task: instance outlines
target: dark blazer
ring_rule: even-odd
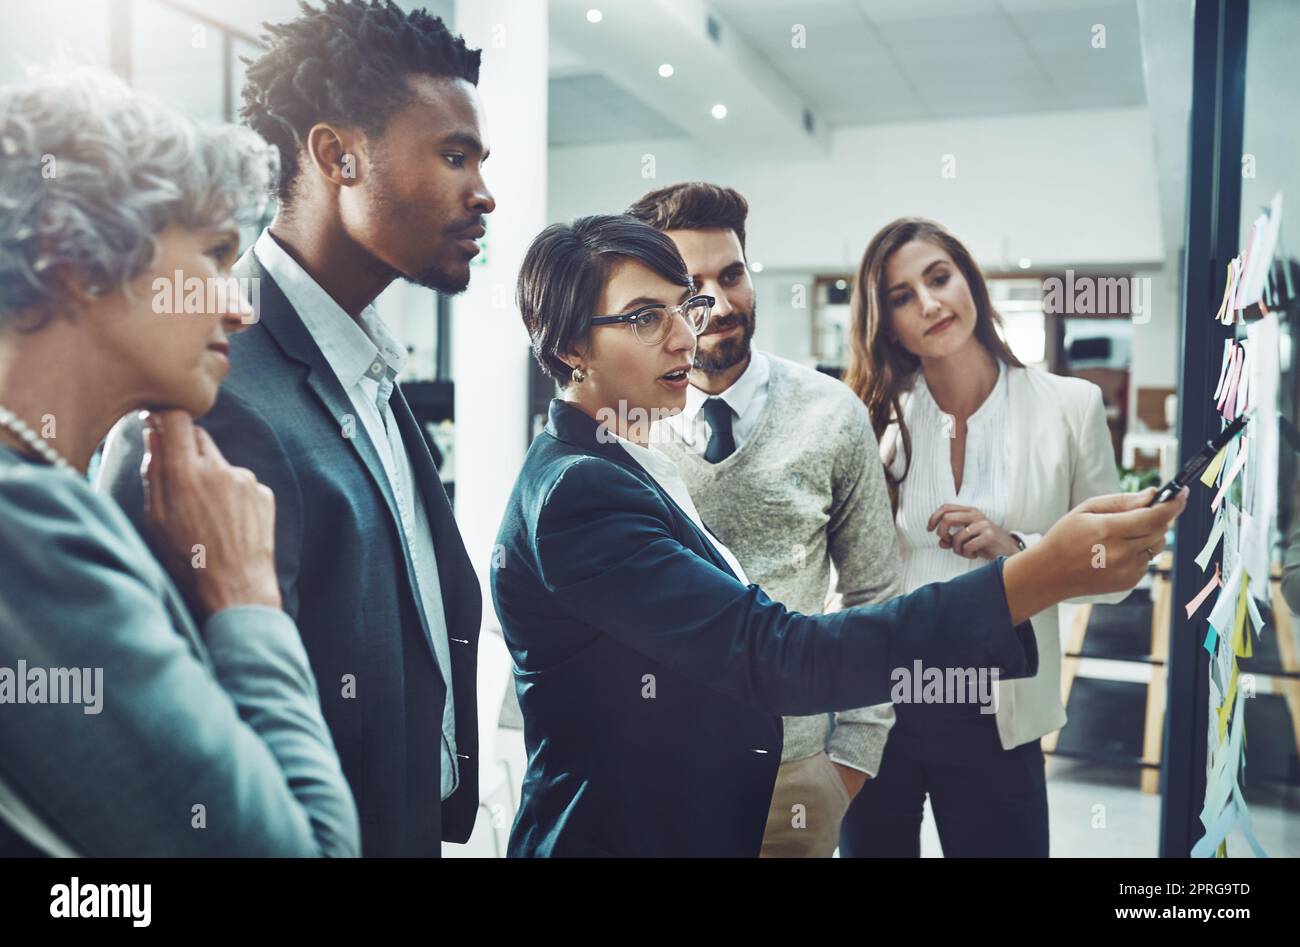
[[[812,617],[787,611],[754,585],[742,585],[703,534],[647,473],[582,410],[556,400],[546,430],[534,440],[506,511],[491,575],[492,596],[514,659],[529,761],[509,848],[510,855],[757,856],[782,750],[781,715],[809,715],[890,701],[891,671],[920,659],[926,667],[997,667],[1004,679],[1035,674],[1038,654],[1029,622],[1012,628],[1001,578],[1001,560],[945,584],[930,585],[891,602]]]
[[[213,410],[201,421],[230,463],[251,469],[276,495],[276,558],[285,610],[297,623],[319,686],[323,711],[359,809],[364,856],[439,855],[441,840],[465,841],[471,832],[478,807],[476,669],[481,610],[480,590],[423,435],[399,388],[390,402],[430,516],[449,637],[460,781],[457,790],[440,805],[440,737],[445,688],[415,591],[411,564],[400,534],[396,504],[378,455],[361,425],[351,424],[352,437],[343,437],[344,419],[355,412],[350,400],[295,310],[250,250],[235,267],[235,276],[260,279],[260,310],[255,323],[232,338],[231,369]],[[139,421],[130,416],[110,434],[100,481],[138,524],[142,518],[141,437]]]

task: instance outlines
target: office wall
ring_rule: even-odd
[[[778,152],[759,155],[706,153],[689,141],[649,141],[551,149],[548,209],[553,220],[622,208],[646,190],[682,180],[703,178],[735,186],[750,198],[749,255],[771,269],[851,270],[874,229],[895,216],[916,214],[938,218],[959,234],[986,268],[1011,269],[1026,255],[1038,266],[1161,263],[1165,257],[1157,197],[1150,114],[1143,108],[845,128],[834,133],[826,157],[814,161],[789,159]]]
[[[808,363],[811,339],[807,309],[799,309],[791,287],[801,283],[811,292],[813,275],[854,271],[871,233],[894,216],[919,215],[938,219],[959,235],[987,271],[1011,272],[1027,257],[1035,271],[1084,267],[1131,268],[1135,275],[1151,278],[1151,321],[1134,328],[1134,386],[1172,386],[1175,378],[1178,334],[1178,274],[1167,262],[1169,235],[1163,234],[1151,114],[1146,108],[907,123],[842,129],[832,133],[828,154],[816,161],[792,160],[783,154],[707,154],[688,141],[650,141],[550,149],[548,215],[554,220],[621,209],[647,190],[683,180],[705,179],[737,187],[749,198],[748,257],[763,264],[763,272],[754,275],[758,308],[757,345]]]

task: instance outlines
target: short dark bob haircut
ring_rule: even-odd
[[[553,224],[541,232],[530,245],[518,274],[517,303],[532,343],[533,353],[540,365],[563,388],[571,381],[572,369],[559,355],[569,353],[589,337],[590,325],[612,267],[622,260],[635,260],[670,282],[690,291],[695,285],[673,240],[648,224],[627,215],[595,215],[576,219],[572,224]]]

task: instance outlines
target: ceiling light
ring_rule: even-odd
[[[603,15],[601,11],[593,8],[588,10],[586,14],[586,19],[591,23],[598,23],[602,21]]]
[[[674,67],[668,63],[663,63],[658,68],[658,74],[664,78],[670,78],[674,73]]]
[[[1018,262],[1019,268],[1024,269],[1028,269],[1032,266],[1032,262],[1030,258],[1026,257],[1021,257]]]
[[[761,273],[763,270],[763,265],[761,262],[755,261],[750,264],[750,268],[752,272],[757,273]]]
[[[727,107],[720,103],[714,105],[711,110],[711,113],[714,118],[720,120],[725,118],[727,114]]]

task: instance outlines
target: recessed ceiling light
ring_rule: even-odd
[[[763,263],[755,261],[750,264],[750,268],[752,272],[759,273],[763,272]]]
[[[664,63],[658,67],[658,74],[664,78],[670,78],[674,73],[674,67],[668,63]]]
[[[601,11],[593,8],[588,10],[586,14],[586,19],[591,23],[598,23],[602,21],[603,15]]]
[[[1024,269],[1028,269],[1032,267],[1032,262],[1030,258],[1026,257],[1021,257],[1018,262],[1019,268]]]
[[[838,279],[835,283],[836,290],[844,291],[848,288],[848,284],[846,280],[842,279]]]
[[[711,110],[711,113],[714,118],[719,120],[724,119],[727,115],[727,107],[720,103],[714,105]]]

